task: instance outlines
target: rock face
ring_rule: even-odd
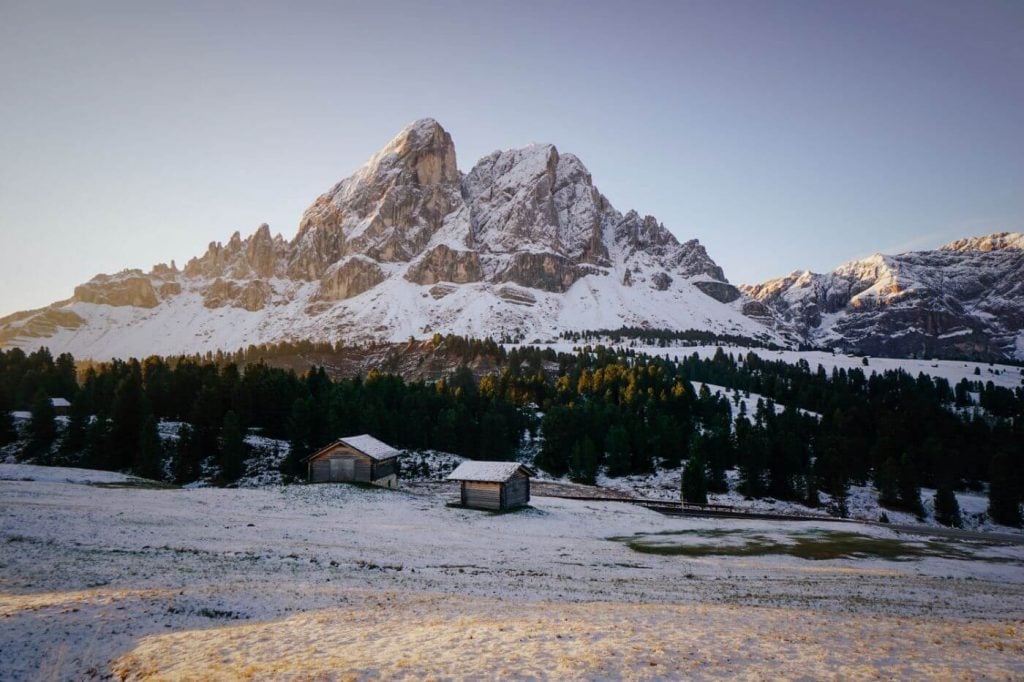
[[[482,278],[482,270],[478,253],[474,251],[456,251],[444,244],[440,244],[427,252],[424,256],[411,266],[405,276],[410,281],[424,285],[445,281],[459,284],[480,281]]]
[[[314,297],[315,300],[339,301],[354,297],[372,288],[384,280],[385,276],[379,264],[369,259],[359,256],[354,256],[345,259],[330,267],[321,280],[320,285]]]
[[[73,300],[85,303],[103,304],[113,306],[132,306],[146,308],[152,308],[158,306],[158,299],[151,280],[138,270],[124,272],[114,276],[98,275],[91,281],[75,288]]]
[[[991,235],[955,241],[937,250],[906,253],[892,256],[878,255],[845,264],[828,274],[798,272],[757,285],[740,287],[748,296],[764,305],[778,323],[792,328],[804,343],[891,356],[976,357],[984,359],[1010,359],[1024,357],[1024,235],[1017,233],[999,233]]]
[[[739,294],[696,239],[680,243],[659,221],[632,211],[620,214],[599,191],[581,160],[548,144],[490,153],[464,174],[458,171],[453,139],[437,122],[425,118],[408,126],[361,168],[317,198],[302,215],[296,235],[290,242],[261,224],[248,238],[235,231],[226,243],[215,242],[181,268],[160,264],[147,273],[136,270],[97,277],[76,289],[73,298],[27,316],[0,319],[0,337],[6,345],[42,345],[100,359],[118,355],[204,351],[295,338],[326,340],[403,340],[440,331],[479,336],[552,337],[561,331],[627,326],[710,329],[779,341],[778,333],[742,313],[753,301]]]

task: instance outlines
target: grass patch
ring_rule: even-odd
[[[807,531],[790,534],[787,541],[779,541],[759,534],[747,534],[743,531],[723,530],[718,529],[710,531],[682,531],[625,537],[609,538],[624,543],[631,549],[639,553],[696,558],[714,556],[750,557],[755,556],[786,555],[808,560],[860,559],[880,559],[890,561],[906,561],[929,557],[964,560],[971,559],[1000,562],[1006,559],[976,556],[966,549],[939,540],[909,541],[892,538],[879,538],[848,532],[826,531]],[[670,543],[659,539],[669,534],[696,537],[709,540],[731,538],[726,542],[688,542]]]
[[[119,482],[96,482],[87,484],[99,488],[114,489],[180,489],[180,486],[169,483],[144,479],[138,479]]]

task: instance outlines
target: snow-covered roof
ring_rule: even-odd
[[[496,461],[464,461],[446,478],[450,480],[484,482],[505,482],[512,478],[517,472],[521,470],[528,475],[534,474],[531,470],[518,462]]]
[[[59,397],[51,398],[50,400],[53,407],[70,407],[70,403],[67,399]]]
[[[391,446],[367,434],[341,438],[338,441],[357,450],[378,461],[389,459],[397,456],[401,453]]]

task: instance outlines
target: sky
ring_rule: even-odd
[[[61,300],[94,274],[176,260],[179,266],[238,229],[245,237],[264,222],[291,239],[305,206],[359,166],[410,121],[433,116],[453,135],[461,171],[492,150],[549,142],[582,158],[599,188],[619,210],[654,215],[680,239],[699,238],[733,283],[751,283],[800,269],[827,271],[849,259],[937,246],[958,237],[1024,228],[1024,2],[918,0],[667,2],[634,1],[392,2],[16,2],[0,0],[0,315]]]

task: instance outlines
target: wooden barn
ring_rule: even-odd
[[[398,463],[399,451],[374,437],[365,434],[340,439],[325,446],[307,457],[309,482],[363,482],[389,488],[397,488]]]
[[[503,510],[525,505],[530,501],[530,476],[536,475],[529,468],[517,462],[466,461],[459,465],[446,479],[461,482],[461,502],[463,506],[480,509],[493,510]]]

